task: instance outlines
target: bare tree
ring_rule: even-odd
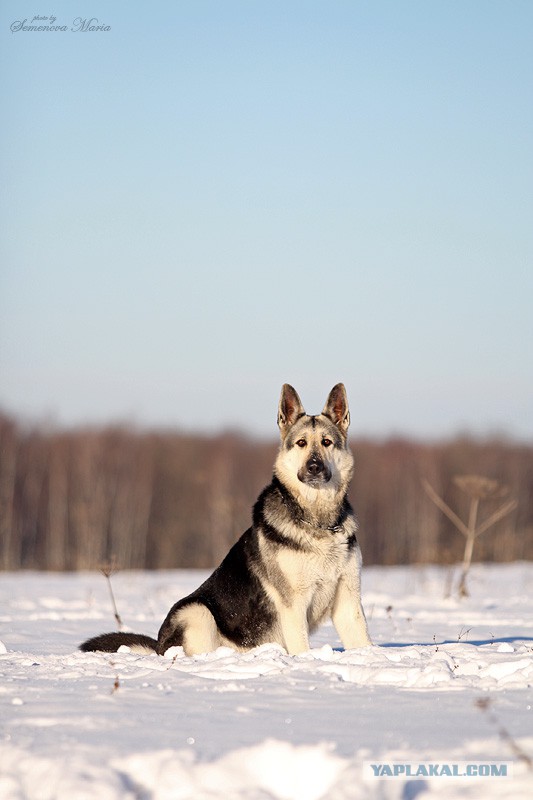
[[[2,552],[2,564],[4,571],[12,566],[12,548],[14,532],[14,503],[18,441],[19,437],[14,423],[1,415],[0,420],[0,537]]]

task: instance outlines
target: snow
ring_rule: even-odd
[[[469,585],[471,596],[462,600],[447,596],[451,570],[440,567],[364,568],[363,598],[374,646],[343,652],[333,626],[325,625],[312,638],[312,651],[293,658],[277,645],[266,645],[242,655],[226,647],[202,656],[186,657],[178,647],[161,657],[155,655],[82,653],[76,647],[85,638],[115,628],[107,585],[101,574],[4,573],[0,578],[0,796],[4,800],[130,800],[201,800],[209,798],[264,800],[323,800],[435,798],[524,798],[533,796],[533,772],[526,761],[533,758],[533,564],[474,565]],[[117,573],[112,579],[119,612],[130,629],[153,635],[174,600],[197,587],[206,574],[195,571]],[[439,777],[379,779],[372,774],[370,763],[509,762],[513,777]]]

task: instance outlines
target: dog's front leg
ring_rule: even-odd
[[[344,578],[340,578],[332,611],[332,620],[345,649],[367,646],[372,644],[368,631],[366,619],[360,598],[359,581],[348,581]]]
[[[299,604],[287,608],[283,608],[280,612],[280,623],[284,646],[290,655],[296,655],[309,650],[309,644],[306,608]]]

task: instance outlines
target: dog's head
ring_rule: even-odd
[[[304,485],[319,490],[325,488],[345,491],[352,474],[353,459],[347,444],[347,434],[350,418],[346,393],[343,383],[338,383],[331,391],[321,414],[313,416],[306,414],[299,397],[294,388],[288,384],[283,384],[278,411],[278,421],[281,437],[281,445],[274,472],[286,485],[296,487]]]

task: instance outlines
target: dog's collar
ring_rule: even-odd
[[[342,524],[333,525],[324,527],[314,523],[309,522],[301,517],[298,521],[305,525],[309,526],[316,530],[329,531],[336,533],[341,532],[343,528]]]

